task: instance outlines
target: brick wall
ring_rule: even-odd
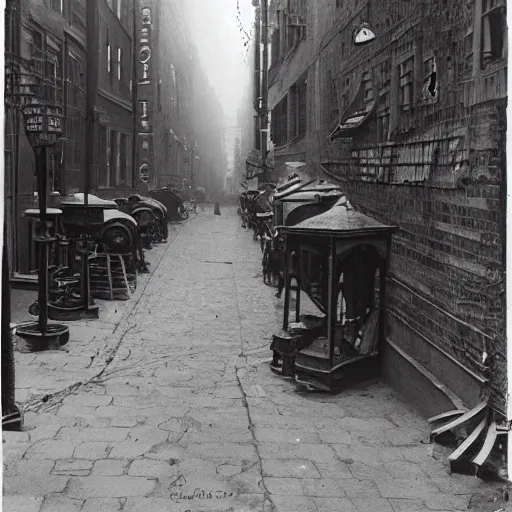
[[[354,206],[384,222],[397,225],[401,230],[394,236],[390,273],[388,308],[394,318],[389,335],[412,355],[425,351],[414,331],[421,333],[429,350],[439,351],[474,376],[477,382],[490,379],[483,389],[498,410],[505,412],[506,381],[504,232],[505,126],[505,90],[502,77],[506,66],[506,53],[489,56],[491,45],[496,54],[497,41],[482,49],[485,13],[481,14],[481,1],[439,3],[432,0],[370,2],[363,5],[348,1],[336,10],[335,1],[308,2],[308,37],[272,70],[271,107],[278,103],[300,74],[308,71],[308,131],[302,141],[290,140],[276,151],[276,167],[279,171],[278,152],[285,158],[304,150],[310,176],[326,173],[342,181]],[[329,136],[351,106],[365,76],[370,77],[370,97],[375,99],[374,109],[360,129],[332,142]],[[369,22],[377,37],[373,42],[358,49],[350,42],[354,29],[362,21]],[[427,369],[442,379],[443,369],[435,366]],[[417,342],[409,345],[407,331]],[[404,85],[410,79],[410,95]],[[490,354],[483,364],[482,352]]]

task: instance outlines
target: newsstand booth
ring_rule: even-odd
[[[295,378],[296,382],[310,390],[336,392],[340,387],[342,377],[350,365],[357,363],[368,364],[365,360],[376,360],[384,334],[384,304],[386,271],[390,250],[392,233],[398,228],[383,224],[354,210],[344,195],[333,207],[326,212],[307,219],[293,226],[283,226],[280,231],[286,236],[285,251],[285,295],[283,331],[274,337],[271,348],[275,352],[271,368],[286,377]],[[300,289],[317,308],[318,315],[301,314],[301,301],[298,293],[292,312],[290,297],[292,281],[296,281]],[[296,322],[290,323],[290,317],[294,314]]]

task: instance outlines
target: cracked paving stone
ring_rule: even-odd
[[[192,510],[195,512],[225,512],[231,509],[231,503],[221,500],[216,501],[212,499],[203,501],[195,500],[193,502],[194,509],[191,509],[191,502],[187,500],[177,503],[170,500],[169,497],[163,498],[153,498],[128,498],[123,508],[123,512],[186,512]],[[239,512],[236,508],[234,512]]]
[[[90,472],[93,466],[92,461],[84,459],[71,459],[67,460],[57,460],[55,466],[52,471],[52,474],[59,475],[82,476],[87,476]]]
[[[339,484],[349,498],[352,497],[360,497],[367,498],[382,497],[377,486],[374,481],[370,480],[350,478],[345,479],[340,479]]]
[[[56,439],[63,440],[74,440],[78,442],[85,441],[96,441],[119,442],[125,440],[128,434],[127,430],[123,428],[85,428],[81,430],[74,428],[63,427],[59,432]]]
[[[50,475],[55,465],[55,461],[53,460],[42,459],[24,460],[14,459],[16,460],[6,460],[4,453],[3,464],[3,474],[4,478],[14,476],[46,475]]]
[[[320,478],[321,476],[312,461],[301,459],[264,459],[261,461],[263,474],[266,477],[277,477],[282,478],[286,477],[305,478]]]
[[[131,442],[145,443],[146,444],[154,445],[158,444],[167,440],[168,436],[168,432],[162,430],[157,427],[140,426],[130,429],[128,435],[128,441]]]
[[[98,460],[103,459],[107,457],[111,449],[112,445],[107,442],[84,442],[77,446],[73,454],[74,458],[81,459]]]
[[[3,482],[3,491],[4,495],[28,495],[37,497],[46,495],[50,493],[58,493],[63,491],[69,479],[67,476],[44,475],[30,474],[25,474],[17,476],[5,478]]]
[[[265,486],[272,495],[299,496],[304,494],[300,479],[294,478],[285,478],[265,477],[264,482]]]
[[[425,499],[431,496],[439,493],[439,489],[430,481],[414,480],[410,480],[406,478],[396,479],[375,479],[375,483],[382,497],[389,498],[418,498]]]
[[[80,512],[83,504],[83,500],[80,500],[68,498],[59,494],[55,494],[53,495],[49,495],[45,497],[42,507],[40,512]]]
[[[127,442],[122,442],[115,445],[109,454],[107,458],[116,459],[130,459],[135,458],[147,453],[152,449],[153,445],[145,443]]]
[[[471,495],[461,495],[439,494],[439,493],[429,497],[425,499],[425,504],[429,509],[436,510],[468,510],[470,507]]]
[[[48,440],[32,445],[27,451],[24,456],[25,459],[31,459],[40,458],[56,460],[59,459],[67,459],[72,457],[76,446],[76,444],[68,441],[64,441]]]
[[[369,479],[373,480],[378,479],[383,479],[383,480],[391,478],[390,473],[386,469],[386,465],[382,464],[383,465],[374,464],[376,465],[368,465],[359,461],[355,461],[350,464],[343,464],[345,468],[348,472],[348,478],[352,477],[355,478],[364,480],[365,479]]]
[[[90,476],[81,478],[71,477],[66,489],[65,494],[69,497],[77,499],[85,499],[95,497],[116,497],[120,498],[136,496],[144,496],[152,492],[155,485],[154,481],[142,477],[137,478],[126,476],[107,477],[103,476]]]
[[[112,403],[113,397],[108,395],[81,394],[75,394],[69,396],[64,399],[64,404],[72,406],[85,406],[90,407],[107,406]]]
[[[80,512],[120,512],[122,508],[122,504],[119,498],[91,498],[85,500],[83,507]],[[150,510],[145,512],[151,512]]]
[[[393,508],[390,503],[387,499],[379,498],[353,498],[355,497],[349,499],[355,506],[358,512],[378,511],[379,512],[394,512]]]
[[[256,452],[254,446],[250,444],[222,443],[202,443],[200,444],[191,444],[187,445],[187,452],[193,457],[235,459],[243,459],[250,460],[256,456]]]
[[[313,498],[306,497],[301,495],[300,496],[272,495],[271,500],[274,505],[273,512],[317,512],[317,507]],[[331,510],[325,510],[321,512],[344,512],[343,507]],[[347,511],[352,512],[352,510]]]
[[[425,506],[424,500],[420,499],[397,499],[391,498],[387,501],[389,501],[391,505],[394,512],[429,512],[430,510]]]
[[[178,475],[178,467],[176,464],[172,464],[168,461],[162,461],[143,459],[136,459],[130,465],[127,474],[130,476],[171,479]]]
[[[267,443],[259,443],[259,454],[264,459],[289,459],[293,458],[310,460],[314,462],[329,462],[335,460],[335,453],[329,446],[316,444],[297,444],[293,445],[289,444]]]
[[[37,497],[21,495],[4,495],[3,497],[2,504],[3,510],[11,512],[39,512],[44,498],[42,497]]]
[[[330,479],[326,478],[318,479],[309,479],[307,478],[300,481],[302,485],[304,495],[312,497],[345,497],[346,495],[345,491],[340,486],[337,479]]]
[[[347,498],[332,498],[318,497],[313,499],[317,512],[363,512],[362,510],[360,510]],[[380,509],[366,509],[364,512],[367,512],[375,510],[375,512],[381,512]],[[386,512],[385,509],[382,512]]]
[[[111,459],[104,459],[100,460],[96,460],[92,471],[92,475],[95,476],[103,475],[104,476],[118,476],[123,475],[128,462],[126,461]]]
[[[426,480],[427,478],[426,474],[424,473],[419,464],[409,462],[401,461],[393,462],[384,463],[383,468],[388,472],[391,477],[398,478],[405,478]]]
[[[229,464],[221,464],[221,465],[217,467],[217,474],[222,475],[220,476],[230,477],[234,476],[242,472],[244,470],[243,469],[241,465]]]
[[[259,427],[255,429],[255,436],[258,442],[285,443],[295,444],[299,443],[310,444],[321,444],[321,439],[319,434],[315,432],[296,429],[276,429]]]
[[[340,460],[351,460],[361,462],[371,466],[375,464],[379,465],[388,462],[394,462],[403,460],[402,454],[394,448],[386,447],[373,447],[365,446],[354,443],[350,445],[332,445],[332,446]]]

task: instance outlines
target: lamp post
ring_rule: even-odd
[[[39,250],[38,291],[38,297],[39,309],[37,322],[25,323],[17,328],[16,334],[30,344],[33,350],[44,350],[56,342],[64,345],[69,339],[69,327],[59,324],[48,324],[48,309],[49,279],[48,270],[50,245],[56,242],[57,238],[50,235],[51,220],[49,218],[47,208],[47,148],[54,146],[62,134],[62,107],[52,102],[52,94],[48,94],[55,86],[44,79],[20,71],[21,67],[29,67],[19,59],[20,63],[12,63],[7,70],[6,99],[22,112],[27,137],[34,152],[39,204],[39,209],[32,213],[38,218],[34,238]]]

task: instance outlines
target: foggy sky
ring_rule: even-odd
[[[240,32],[237,17],[237,0],[182,0],[182,4],[186,12],[192,36],[198,52],[202,67],[216,93],[225,113],[228,124],[235,125],[237,110],[241,103],[244,88],[247,87],[250,75],[248,65],[250,58],[244,46],[245,39]],[[254,11],[250,0],[239,0],[242,24],[246,32],[250,34]]]

